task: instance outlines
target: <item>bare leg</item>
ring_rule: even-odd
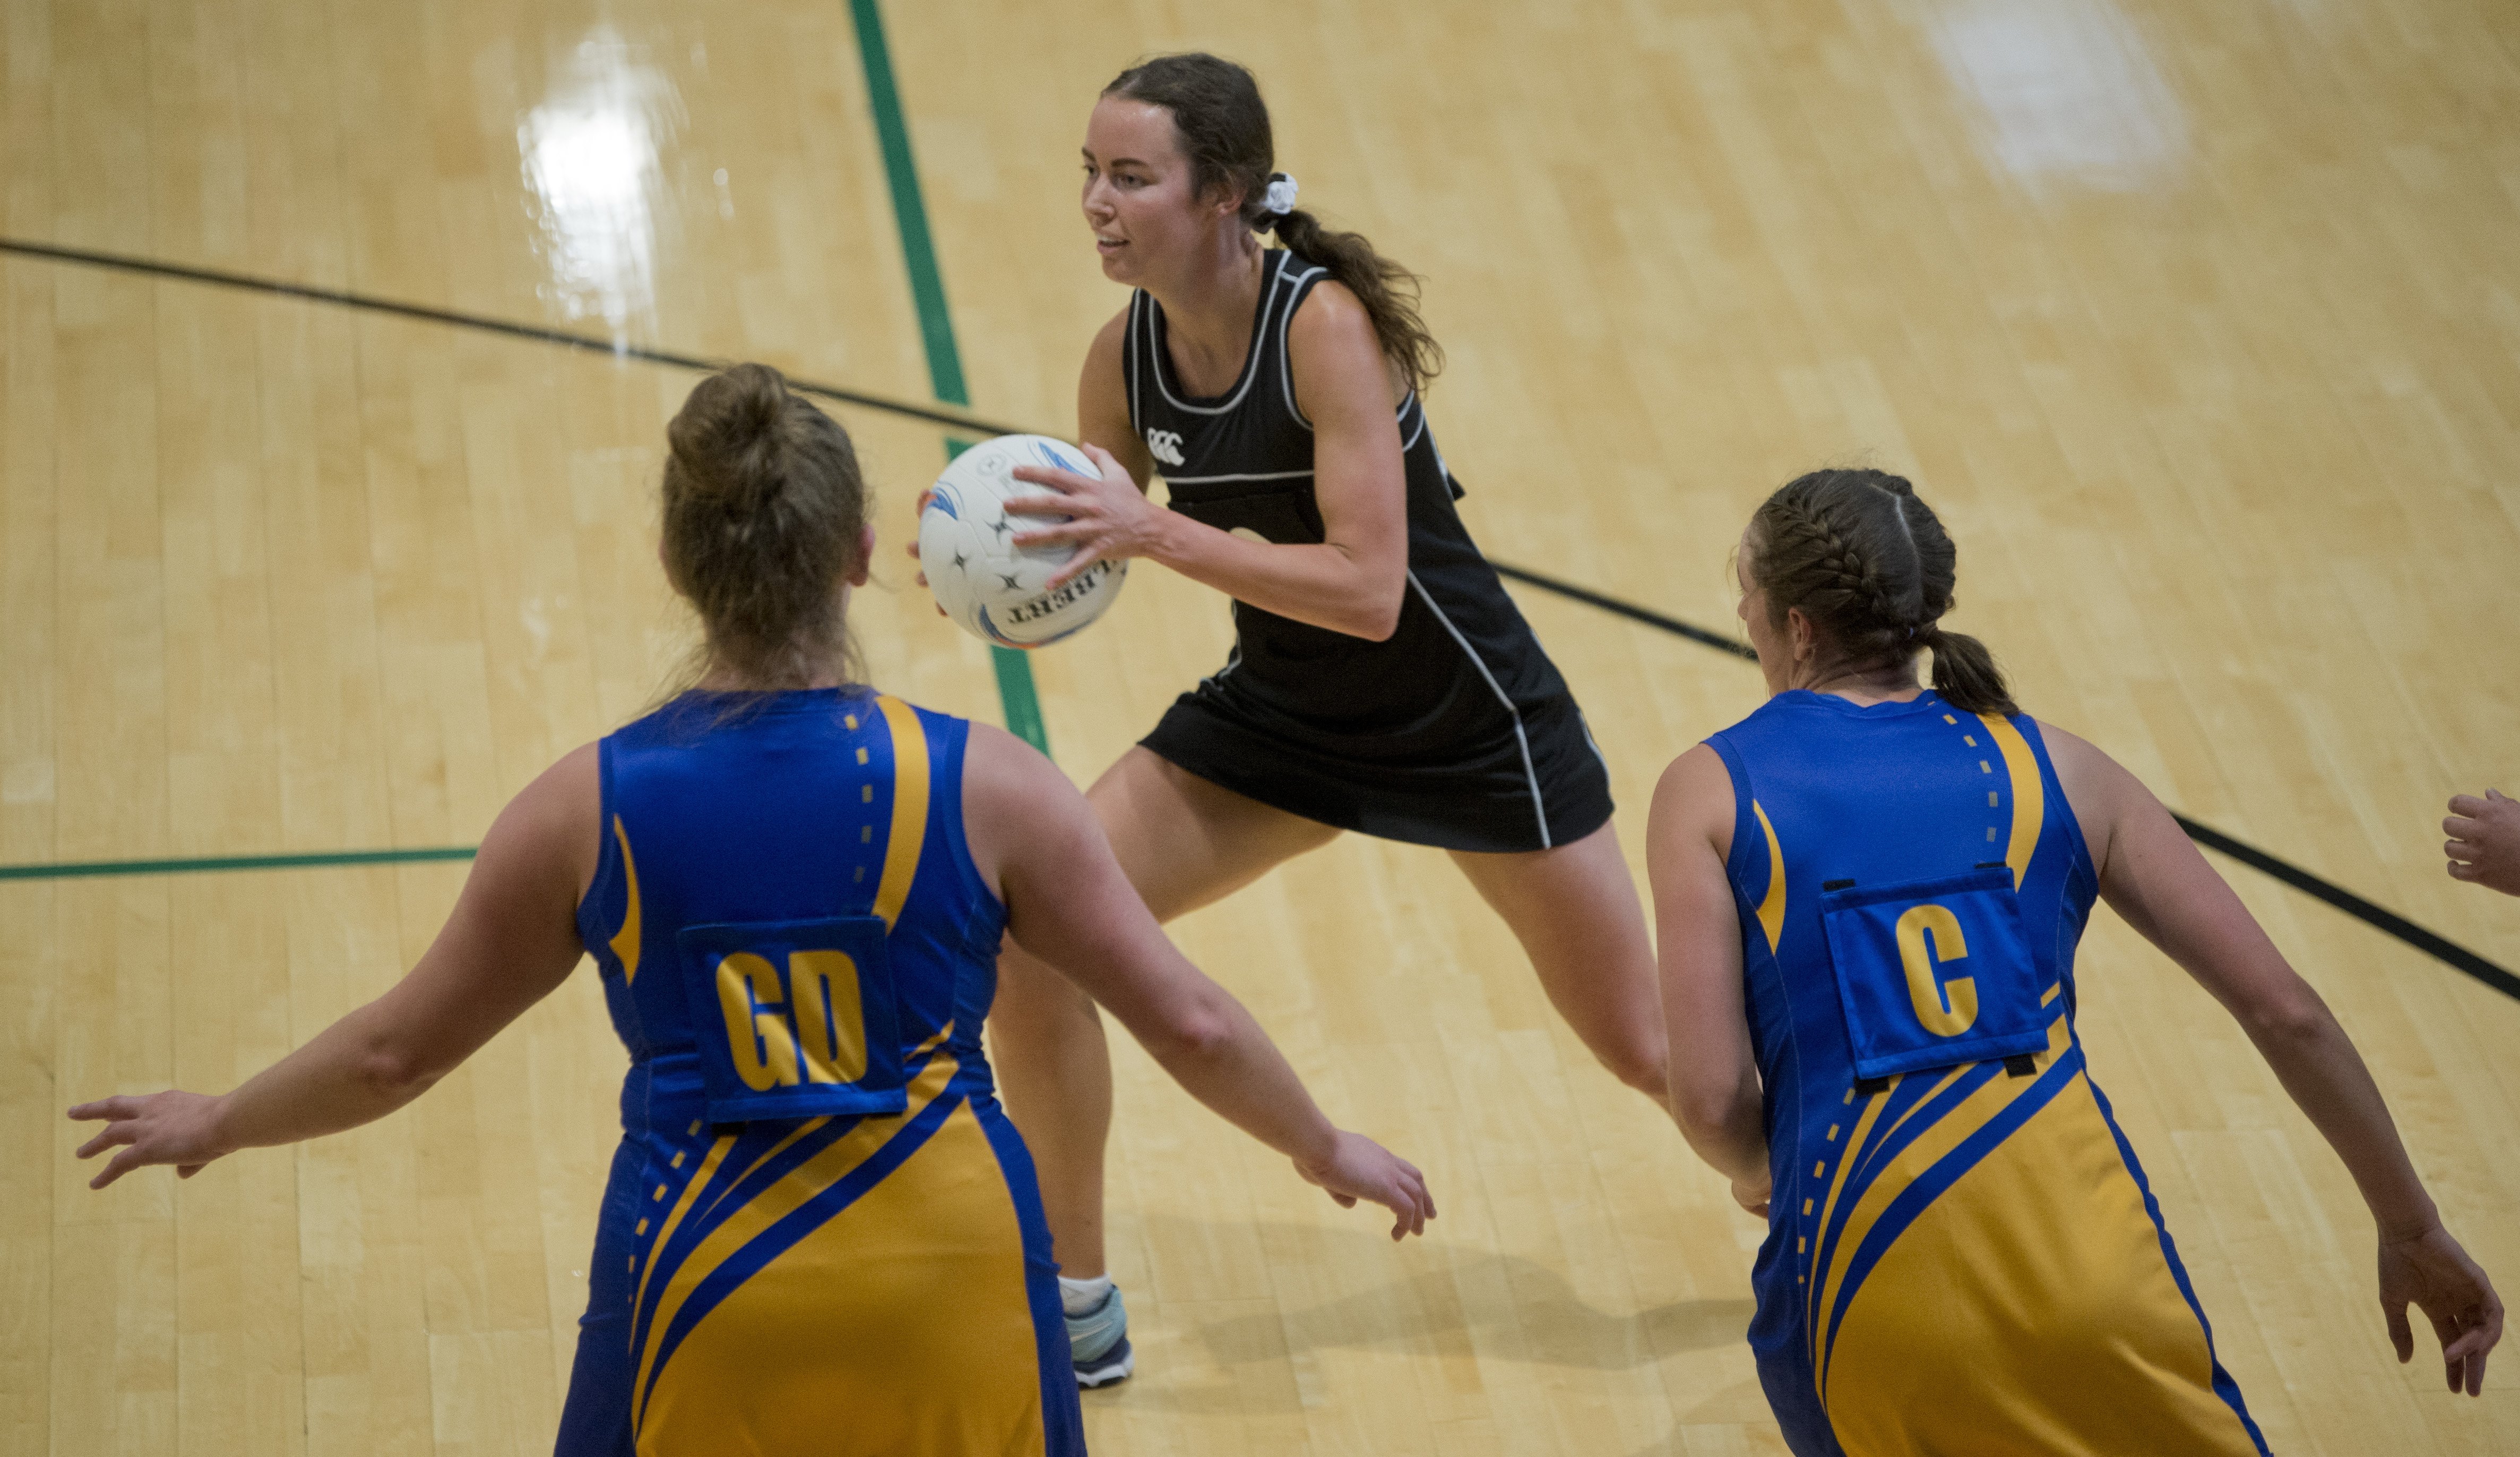
[[[1609,823],[1580,841],[1543,851],[1515,854],[1454,853],[1453,857],[1487,903],[1507,921],[1528,955],[1552,1003],[1600,1062],[1623,1082],[1666,1102],[1668,1048],[1654,958],[1636,888]]]
[[[1009,941],[1001,954],[997,996],[988,1020],[993,1056],[1008,1109],[1035,1161],[1054,1248],[1065,1276],[1087,1280],[1104,1273],[1103,1163],[1111,1111],[1111,1069],[1102,1021],[1093,1001],[1058,973]],[[1142,747],[1132,746],[1087,795],[1123,868],[1159,921],[1167,921],[1241,888],[1285,860],[1326,843],[1339,831],[1250,800],[1190,774]]]

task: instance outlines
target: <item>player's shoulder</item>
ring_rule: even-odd
[[[967,814],[996,814],[1015,811],[1048,798],[1063,799],[1076,793],[1074,786],[1048,757],[1012,731],[974,720],[969,722],[965,751],[965,806]]]
[[[1089,347],[1089,363],[1117,362],[1125,351],[1132,306],[1123,306],[1098,330]]]
[[[1693,801],[1723,796],[1728,804],[1732,788],[1730,771],[1712,742],[1701,741],[1677,756],[1666,768],[1658,782],[1657,799],[1664,793]]]
[[[1649,836],[1660,839],[1678,835],[1697,836],[1728,850],[1734,815],[1735,790],[1729,768],[1711,742],[1700,742],[1673,759],[1656,783],[1649,813]]]
[[[516,794],[509,808],[536,820],[580,816],[591,818],[599,812],[602,795],[602,741],[595,739],[565,753]]]
[[[2049,721],[2025,714],[2020,719],[2031,728],[2044,747],[2060,781],[2070,790],[2085,782],[2097,787],[2130,775],[2115,760],[2085,738]]]
[[[1100,834],[1099,825],[1079,790],[1048,757],[1010,731],[973,720],[965,753],[961,806],[965,838],[974,865],[994,890],[1001,886],[1004,868],[1011,862],[1058,861],[1073,855],[1082,836]]]
[[[1082,393],[1088,401],[1099,402],[1102,409],[1125,408],[1124,382],[1127,367],[1129,308],[1124,307],[1099,330],[1089,347],[1082,368]]]
[[[543,880],[580,895],[592,878],[600,850],[603,802],[601,740],[582,745],[563,755],[520,790],[498,815],[484,836],[475,861],[496,875]]]
[[[1352,289],[1332,277],[1313,284],[1296,305],[1288,323],[1289,336],[1300,345],[1324,345],[1346,341],[1361,342],[1380,353],[1371,311]]]
[[[1320,420],[1326,414],[1387,421],[1392,404],[1400,398],[1406,387],[1384,350],[1372,314],[1352,290],[1331,279],[1316,284],[1297,306],[1287,325],[1285,350],[1300,412],[1309,419]],[[1379,378],[1390,393],[1378,399],[1370,381]]]
[[[2141,779],[2093,743],[2049,722],[2023,714],[2022,719],[2032,727],[2043,745],[2094,867],[2107,866],[2120,824],[2154,799]]]

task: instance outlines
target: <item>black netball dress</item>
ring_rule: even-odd
[[[1225,666],[1175,702],[1143,745],[1198,777],[1309,819],[1388,839],[1473,852],[1526,852],[1577,841],[1605,823],[1613,811],[1605,770],[1570,692],[1459,518],[1453,482],[1413,390],[1400,404],[1409,530],[1407,589],[1396,632],[1382,642],[1334,632],[1235,601],[1237,643]],[[1162,309],[1143,290],[1131,298],[1124,368],[1131,422],[1168,483],[1171,508],[1232,534],[1278,543],[1322,543],[1326,533],[1315,496],[1313,428],[1296,405],[1287,353],[1288,321],[1327,271],[1283,250],[1266,251],[1252,341],[1239,378],[1223,397],[1192,398],[1172,374]]]

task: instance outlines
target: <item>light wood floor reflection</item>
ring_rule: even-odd
[[[1304,200],[1426,275],[1426,314],[1452,356],[1429,412],[1491,552],[1706,626],[1732,626],[1726,552],[1763,493],[1813,464],[1861,459],[1912,474],[1961,544],[1960,625],[1997,647],[2028,707],[2122,757],[2178,808],[2518,968],[2520,905],[2443,878],[2437,821],[2451,793],[2520,781],[2520,12],[2471,0],[2177,5],[2166,0],[1638,0],[1622,6],[933,2],[884,12],[971,401],[987,417],[1067,433],[1083,346],[1118,306],[1076,215],[1075,148],[1097,88],[1141,53],[1204,46],[1258,69]],[[654,565],[654,474],[689,372],[333,305],[0,253],[0,865],[466,845],[551,758],[633,717],[669,680],[691,637]],[[88,1194],[63,1106],[105,1091],[226,1087],[392,981],[440,924],[460,863],[0,882],[0,1453],[542,1453],[563,1391],[623,1056],[583,975],[404,1115],[354,1134]],[[1112,1232],[1142,1374],[1085,1403],[1099,1453],[1780,1454],[1742,1339],[1757,1230],[1647,1103],[1616,1085],[1554,1020],[1512,941],[1437,853],[1348,839],[1181,923],[1182,945],[1251,1005],[1330,1109],[1423,1166],[1444,1209],[1430,1239],[1395,1248],[1120,1049]],[[0,234],[725,357],[915,401],[930,380],[847,5],[0,0]],[[2499,1359],[2483,1401],[2450,1401],[2429,1355],[2397,1367],[2372,1302],[2368,1225],[2350,1181],[2226,1017],[2121,924],[2101,917],[2082,955],[2083,1030],[2253,1412],[2278,1453],[2520,1452],[2520,1352]],[[2520,1292],[2520,1005],[2272,879],[2225,869],[2361,1043],[2452,1226]],[[1659,768],[1760,701],[1749,665],[1579,603],[1520,594],[1611,761],[1630,856]],[[1223,601],[1150,568],[1094,631],[1032,659],[1058,761],[1087,781],[1226,651]],[[859,597],[855,630],[879,684],[939,709],[998,718],[987,654],[933,614],[903,562]],[[942,442],[932,425],[840,408],[887,500],[880,559],[893,563]]]

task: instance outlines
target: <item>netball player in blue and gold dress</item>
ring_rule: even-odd
[[[1659,786],[1648,833],[1678,1119],[1691,1143],[1772,1225],[1755,1266],[1754,1348],[1765,1391],[1797,1457],[1887,1457],[1891,1454],[2252,1454],[2266,1447],[2227,1372],[2137,1160],[2086,1067],[2075,1030],[2075,948],[2094,899],[2101,897],[2226,1004],[2354,1174],[2377,1221],[2380,1298],[2402,1360],[2413,1352],[2404,1309],[2411,1300],[2434,1321],[2452,1389],[2477,1393],[2502,1316],[2490,1283],[2443,1227],[2350,1040],[2161,807],[2132,776],[2089,744],[2018,712],[1983,645],[1937,626],[1953,599],[1955,549],[1932,512],[1898,476],[1841,469],[1796,479],[1759,508],[1739,547],[1742,614],[1773,696],[1758,712],[1676,760]],[[1934,652],[1933,690],[1913,675],[1919,650]]]
[[[700,383],[669,430],[663,559],[707,627],[708,666],[694,692],[560,762],[516,798],[491,828],[449,923],[408,978],[231,1094],[110,1098],[70,1112],[110,1124],[79,1155],[123,1145],[95,1185],[151,1163],[186,1172],[234,1148],[284,1143],[364,1124],[413,1099],[592,955],[632,1064],[559,1451],[565,1457],[642,1453],[987,1454],[1082,1452],[1077,1397],[1037,1187],[1026,1150],[996,1102],[981,1041],[1003,935],[1079,979],[1194,1096],[1282,1153],[1343,1204],[1370,1199],[1397,1212],[1396,1238],[1433,1214],[1417,1171],[1368,1140],[1331,1127],[1248,1014],[1174,951],[1124,877],[1084,800],[1049,762],[1006,733],[916,708],[849,682],[844,604],[873,549],[864,492],[847,435],[766,368],[743,365]]]

